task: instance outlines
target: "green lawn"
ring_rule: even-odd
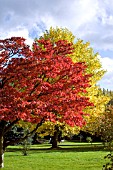
[[[104,151],[102,145],[98,144],[93,145],[85,143],[63,142],[65,143],[60,144],[60,149],[56,150],[50,150],[50,145],[48,144],[35,145],[30,148],[32,149],[28,152],[28,156],[22,156],[22,154],[19,147],[10,147],[8,148],[6,153],[5,154],[5,166],[4,170],[102,170],[102,166],[105,162],[104,157],[108,152]]]

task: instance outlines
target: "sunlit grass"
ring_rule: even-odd
[[[4,170],[102,170],[102,166],[105,162],[104,157],[108,152],[104,151],[103,150],[101,145],[97,144],[93,145],[86,143],[81,143],[77,144],[72,142],[65,142],[60,144],[61,149],[50,150],[51,145],[50,144],[46,144],[36,145],[32,146],[30,151],[28,151],[28,156],[23,156],[21,152],[20,147],[16,146],[11,146],[5,154],[5,166]]]

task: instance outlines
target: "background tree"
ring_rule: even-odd
[[[106,110],[105,114],[101,117],[100,122],[100,126],[98,128],[98,135],[100,135],[102,140],[106,143],[108,144],[106,145],[110,148],[108,149],[111,149],[111,147],[113,140],[113,105],[112,107],[111,105],[107,107]]]
[[[73,48],[72,44],[66,41],[60,40],[53,44],[48,40],[41,39],[33,43],[33,50],[31,51],[27,45],[25,45],[23,38],[14,38],[14,37],[10,39],[0,40],[0,57],[1,55],[0,62],[0,109],[1,107],[0,114],[0,167],[3,167],[3,154],[5,149],[8,145],[13,144],[20,141],[24,139],[35,132],[40,125],[45,121],[50,121],[54,122],[58,121],[62,123],[66,122],[65,123],[71,126],[82,126],[85,122],[84,117],[85,113],[83,110],[88,106],[92,106],[92,102],[89,102],[89,98],[80,94],[86,92],[85,88],[86,89],[89,85],[89,78],[91,75],[85,73],[86,68],[85,63],[73,63],[70,57],[66,57],[73,52]],[[4,136],[14,124],[19,122],[20,120],[26,122],[32,123],[36,125],[34,129],[23,138],[15,141],[4,141]]]
[[[107,125],[109,128],[108,124],[109,124],[111,129],[111,125],[110,125],[112,121],[112,109],[111,109],[113,105],[113,93],[110,89],[110,92],[107,88],[107,90],[103,89],[101,90],[100,88],[100,93],[106,97],[108,97],[109,101],[107,102],[103,108],[104,111],[103,114],[100,114],[92,118],[92,114],[89,119],[91,119],[90,123],[86,124],[85,128],[86,132],[88,128],[88,132],[89,132],[94,135],[95,135],[99,136],[98,135],[102,138],[105,143],[106,140],[106,142],[108,141],[107,138],[112,138],[109,136],[113,136],[109,134],[111,133],[112,133],[108,127],[109,130],[108,131],[107,129]],[[98,107],[99,109],[102,105],[101,100],[101,98],[99,99],[100,101],[100,105]],[[102,137],[101,135],[100,131],[101,133],[103,130]],[[105,132],[104,131],[104,126],[105,128]],[[108,144],[110,142],[109,140]],[[98,103],[99,105],[99,100]],[[107,132],[109,131],[109,133]],[[104,139],[105,137],[105,141]],[[106,135],[105,133],[106,132]]]
[[[80,128],[80,127],[75,125],[74,127],[69,126],[68,124],[62,123],[57,121],[56,123],[52,122],[48,122],[50,121],[43,123],[37,130],[38,137],[39,135],[42,139],[43,138],[47,136],[51,137],[50,138],[50,143],[52,144],[52,148],[57,148],[58,146],[57,147],[58,142],[62,142],[60,141],[66,137],[71,138],[72,138],[73,134],[79,134]]]
[[[103,93],[104,95],[108,95],[110,97],[110,101],[107,103],[104,115],[101,115],[98,120],[97,119],[98,124],[96,124],[96,127],[94,131],[96,134],[100,136],[104,143],[105,142],[111,149],[111,145],[113,141],[113,134],[112,132],[113,128],[112,130],[113,124],[113,102],[112,104],[113,98],[113,92],[108,90],[103,89]]]

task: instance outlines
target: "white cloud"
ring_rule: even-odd
[[[0,4],[0,39],[12,36],[22,36],[27,39],[27,43],[31,45],[34,38],[40,36],[42,31],[44,31],[51,26],[67,27],[77,38],[81,38],[85,41],[90,41],[91,45],[95,50],[95,51],[99,52],[99,50],[110,50],[113,52],[113,0],[70,0],[72,1],[66,0],[10,0],[3,0]],[[109,75],[112,81],[112,74],[111,76],[112,70],[111,65],[112,61],[107,57],[102,59],[103,65],[108,71],[104,77],[103,81],[107,79],[107,75]]]
[[[113,59],[107,57],[101,58],[103,57],[99,56],[101,62],[104,69],[108,71],[107,72],[108,74],[112,72],[113,72]]]
[[[9,32],[5,33],[2,35],[1,39],[13,37],[24,37],[26,39],[26,43],[31,46],[33,42],[33,39],[29,37],[29,33],[27,29],[23,27],[17,27],[17,28]]]
[[[112,59],[107,57],[101,58],[103,57],[99,56],[100,61],[102,64],[103,69],[107,71],[104,76],[102,80],[100,81],[99,82],[99,83],[102,88],[109,89],[113,90],[113,57]]]
[[[79,38],[81,38],[86,41],[90,41],[92,46],[97,49],[113,49],[113,1],[111,0],[76,0],[71,0],[71,2],[67,0],[55,0],[57,1],[49,0],[15,0],[4,0],[0,5],[0,29],[1,35],[4,31],[8,32],[13,31],[16,27],[18,30],[18,26],[24,27],[29,30],[31,30],[34,24],[38,24],[38,25],[43,22],[48,30],[50,26],[56,27],[55,26],[67,27]]]

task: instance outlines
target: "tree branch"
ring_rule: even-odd
[[[3,131],[4,136],[10,129],[11,131],[12,126],[18,122],[20,120],[18,119],[15,120],[9,124],[9,125],[4,128],[4,133]]]
[[[11,141],[4,141],[4,145],[3,143],[4,147],[4,150],[7,146],[11,145],[15,145],[14,144],[22,142],[27,139],[27,138],[31,136],[35,133],[39,126],[40,127],[44,122],[44,118],[43,118],[40,123],[38,123],[34,129],[30,132],[28,133],[23,137],[15,140],[15,139]]]

